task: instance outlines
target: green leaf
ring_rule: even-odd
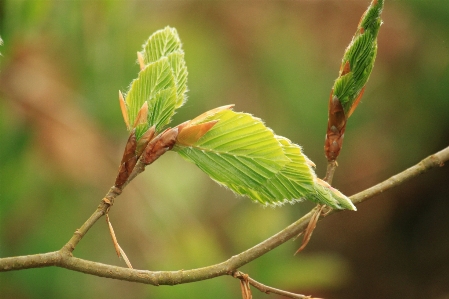
[[[279,143],[274,137],[273,132],[264,126],[262,122],[248,114],[234,112],[230,110],[225,110],[204,119],[204,121],[219,120],[216,124],[193,145],[189,146],[177,144],[174,149],[185,158],[194,163],[218,182],[232,188],[231,186],[242,186],[245,190],[256,188],[265,182],[282,168],[289,161],[285,156]]]
[[[126,103],[128,108],[129,122],[132,126],[135,121],[139,111],[146,100],[148,102],[149,110],[148,124],[136,128],[136,136],[138,140],[147,129],[159,122],[161,115],[155,115],[154,111],[154,107],[158,106],[157,102],[161,101],[161,91],[166,90],[172,90],[176,93],[176,90],[173,73],[167,58],[163,58],[155,62],[148,65],[139,73],[138,78],[132,82],[130,89],[126,97]],[[174,106],[176,102],[176,97],[174,102],[165,104]]]
[[[231,110],[218,110],[218,112],[202,117],[200,122],[194,124],[217,122],[200,138],[193,144],[188,145],[177,143],[174,148],[185,159],[195,164],[214,180],[238,194],[247,196],[253,200],[265,205],[277,205],[287,202],[293,203],[304,198],[336,208],[341,209],[345,207],[329,188],[325,188],[317,183],[315,174],[307,157],[302,154],[300,147],[283,137],[277,136],[259,120],[248,114],[235,112]],[[182,135],[182,127],[178,135]]]
[[[333,88],[333,95],[339,99],[347,117],[350,115],[350,111],[353,105],[358,105],[355,102],[368,80],[374,65],[377,51],[377,37],[379,29],[382,23],[380,17],[382,11],[384,0],[374,0],[363,15],[356,32],[351,42],[345,52],[342,61],[342,65],[339,76],[335,82]]]
[[[287,202],[292,203],[304,200],[304,198],[320,204],[325,204],[333,208],[357,210],[349,199],[338,191],[317,178],[314,171],[309,164],[308,159],[302,152],[300,147],[284,137],[276,136],[280,143],[285,154],[290,160],[281,170],[256,190],[251,190],[250,198],[264,204],[275,205],[279,205]],[[239,188],[239,186],[233,186],[233,188]]]
[[[186,101],[187,84],[187,68],[184,59],[184,54],[180,40],[175,28],[166,27],[165,29],[155,32],[144,45],[143,49],[140,53],[143,59],[138,78],[133,81],[125,97],[124,112],[125,121],[129,126],[128,130],[132,130],[136,125],[136,137],[138,140],[148,128],[154,125],[156,128],[156,132],[161,132],[164,127],[169,123],[176,110]],[[135,123],[140,109],[146,101],[148,106],[147,122],[142,124]]]
[[[165,89],[156,94],[153,101],[150,101],[151,105],[149,108],[149,113],[148,120],[150,125],[155,125],[156,129],[156,133],[162,131],[162,128],[169,123],[176,107],[175,106],[177,99],[176,89],[170,88],[169,89]]]
[[[182,51],[182,45],[176,30],[175,28],[171,28],[167,26],[166,28],[157,31],[151,35],[146,43],[144,44],[142,53],[144,58],[145,64],[148,64],[157,61],[163,57],[166,57],[170,54],[177,51]]]
[[[184,53],[179,51],[173,53],[168,56],[169,61],[172,68],[176,85],[177,93],[177,97],[176,108],[178,108],[184,104],[187,99],[186,92],[188,91],[187,86],[187,77],[188,73],[184,58]]]
[[[142,55],[144,59],[144,63],[147,64],[154,62],[164,57],[168,58],[174,74],[178,97],[178,100],[176,104],[176,108],[180,107],[186,100],[185,94],[187,91],[187,68],[185,64],[184,55],[180,39],[175,28],[166,27],[162,30],[157,31],[151,35],[146,44],[143,46]]]
[[[326,204],[334,208],[339,209],[346,209],[355,211],[357,210],[351,200],[336,189],[332,187],[327,183],[317,178],[315,178],[314,192],[309,194],[307,198],[313,201]]]

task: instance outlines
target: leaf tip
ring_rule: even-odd
[[[143,70],[145,67],[145,61],[142,53],[138,51],[137,54],[137,60],[139,64],[140,68],[140,70]]]
[[[328,183],[325,181],[318,178],[315,178],[315,182],[326,190],[326,193],[330,193],[329,195],[332,197],[334,205],[333,208],[344,209],[355,211],[357,211],[357,209],[350,199],[338,190],[334,188]]]

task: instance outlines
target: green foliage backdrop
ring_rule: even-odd
[[[303,146],[305,152],[317,165],[318,176],[324,176],[325,166],[323,150],[329,93],[339,69],[342,56],[369,1],[285,1],[279,2],[175,1],[23,1],[0,1],[0,35],[4,41],[0,63],[0,257],[58,250],[95,208],[114,180],[123,147],[128,135],[123,124],[117,97],[117,90],[125,90],[138,71],[135,52],[152,32],[168,25],[177,28],[182,40],[189,73],[189,101],[174,117],[175,124],[194,117],[206,110],[234,102],[238,111],[245,111],[260,117],[277,133]],[[326,298],[411,298],[448,296],[449,241],[444,236],[448,228],[448,167],[428,174],[358,207],[359,212],[345,212],[320,223],[308,248],[297,257],[292,256],[300,243],[290,242],[241,269],[261,282],[284,289]],[[442,1],[386,1],[375,66],[361,103],[349,122],[334,185],[344,193],[350,195],[392,175],[448,144],[449,136],[449,4]],[[110,215],[119,241],[135,267],[153,270],[174,270],[205,266],[222,261],[270,236],[308,211],[312,205],[307,203],[273,209],[260,207],[216,185],[204,173],[175,154],[169,153],[148,168],[119,198]],[[240,292],[238,282],[228,277],[173,287],[154,287],[98,278],[57,268],[44,268],[0,274],[0,298],[236,298]],[[75,255],[100,262],[124,265],[116,256],[105,223],[99,222],[75,249]],[[256,299],[267,296],[255,293]]]

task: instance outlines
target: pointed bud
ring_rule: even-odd
[[[141,52],[137,52],[137,58],[140,68],[140,70],[143,70],[145,67],[145,63],[144,58]]]
[[[373,0],[368,8],[362,16],[358,25],[355,35],[345,51],[340,68],[339,76],[336,80],[332,89],[331,98],[329,105],[329,116],[325,146],[325,150],[328,161],[335,161],[338,156],[342,146],[346,122],[359,104],[364,92],[365,86],[368,80],[374,65],[377,51],[377,35],[382,22],[380,18],[385,0]]]
[[[119,101],[121,110],[126,126],[128,130],[130,129],[129,124],[129,119],[126,102],[125,101],[123,96],[120,90],[119,91]]]
[[[138,113],[135,121],[133,125],[133,128],[136,128],[138,125],[147,123],[148,111],[148,103],[149,102],[145,101]]]

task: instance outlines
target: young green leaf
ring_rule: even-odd
[[[176,108],[178,108],[185,103],[187,99],[186,92],[188,91],[187,86],[187,77],[188,73],[184,58],[184,52],[178,51],[167,56],[169,60],[174,75],[177,92],[177,97]]]
[[[142,52],[145,64],[148,64],[156,61],[162,58],[162,57],[166,57],[170,54],[178,51],[182,51],[182,45],[179,37],[175,28],[171,28],[167,26],[166,28],[157,31],[152,34],[147,41],[143,46]]]
[[[157,61],[163,57],[167,57],[172,68],[175,80],[177,90],[178,100],[176,104],[176,108],[180,107],[186,100],[187,84],[187,69],[184,58],[184,53],[182,49],[182,45],[176,30],[175,28],[166,27],[162,30],[157,31],[151,36],[143,47],[142,55],[144,64],[148,64]]]
[[[302,152],[301,147],[293,143],[285,137],[276,136],[280,143],[286,156],[291,160],[285,167],[264,185],[260,194],[264,201],[268,201],[272,204],[276,204],[286,202],[292,203],[305,198],[320,204],[325,204],[333,208],[342,209],[357,210],[350,200],[345,196],[335,189],[323,181],[317,178],[315,173],[310,164],[309,160]]]
[[[335,82],[333,89],[333,95],[338,98],[342,105],[346,115],[347,115],[354,103],[360,93],[368,80],[374,65],[377,51],[377,35],[382,22],[380,18],[383,6],[384,0],[373,0],[371,4],[360,20],[357,30],[351,42],[345,52],[342,61],[339,77]]]
[[[204,119],[204,122],[219,120],[216,124],[195,143],[188,146],[183,145],[177,142],[174,149],[185,158],[194,163],[219,183],[229,186],[236,185],[248,189],[253,189],[258,187],[282,168],[289,160],[284,154],[272,131],[265,127],[261,121],[246,113],[236,113],[230,110],[224,110]]]
[[[130,89],[126,97],[126,101],[128,109],[129,123],[134,124],[140,109],[146,101],[148,104],[148,121],[146,124],[136,127],[136,136],[138,140],[146,130],[153,125],[156,125],[156,127],[165,125],[165,123],[160,123],[161,115],[155,114],[154,107],[167,106],[171,113],[171,116],[174,112],[176,101],[176,96],[169,97],[170,94],[176,95],[176,89],[174,81],[174,77],[167,58],[162,58],[156,62],[148,65],[140,72],[138,78],[132,82]]]
[[[175,28],[166,27],[165,29],[155,32],[148,40],[143,47],[142,52],[138,52],[138,58],[141,69],[137,78],[131,84],[128,92],[125,97],[121,96],[125,100],[120,100],[122,111],[128,130],[136,129],[136,135],[137,141],[150,127],[155,126],[156,132],[161,132],[165,126],[169,123],[176,110],[186,101],[187,84],[187,70],[181,43]],[[139,112],[146,102],[148,107],[147,120],[143,122],[139,119]]]
[[[310,160],[301,152],[301,148],[285,138],[277,136],[258,119],[246,113],[239,113],[229,110],[230,106],[226,106],[209,111],[193,120],[189,123],[180,125],[178,137],[174,150],[187,160],[195,164],[212,178],[220,184],[226,186],[238,194],[247,196],[253,200],[265,205],[277,205],[287,202],[293,203],[304,198],[336,208],[341,209],[345,208],[355,210],[355,208],[345,196],[330,187],[319,184],[312,168]]]

